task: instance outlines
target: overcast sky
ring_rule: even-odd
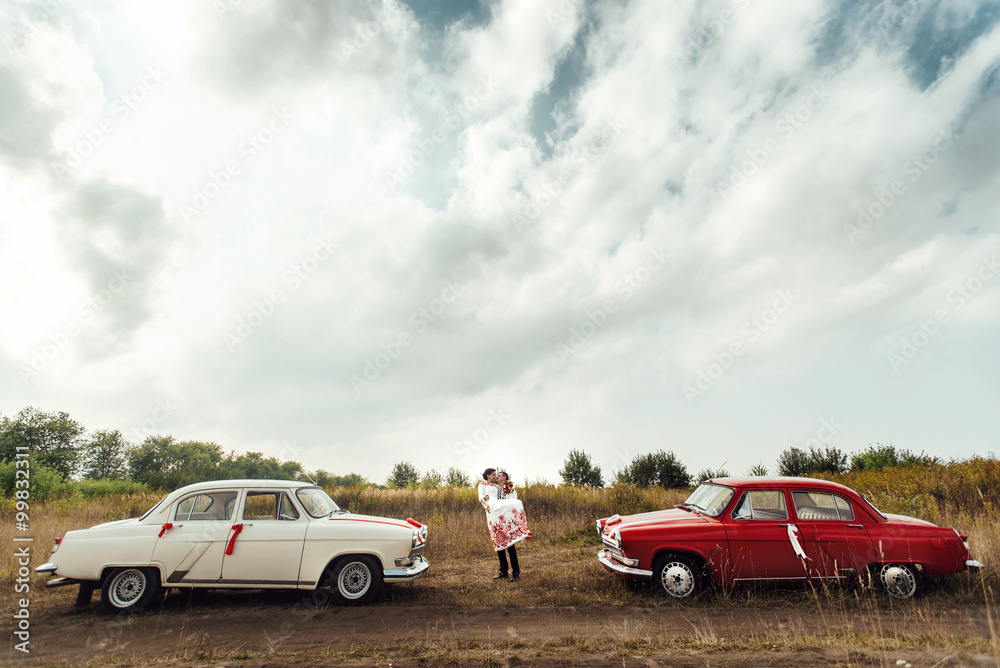
[[[671,449],[693,474],[707,467],[741,474],[761,462],[773,472],[783,449],[826,444],[851,453],[878,442],[950,459],[997,451],[1000,387],[1000,2],[918,0],[867,2],[755,0],[244,1],[23,2],[0,2],[0,411],[10,417],[26,406],[66,412],[90,429],[120,429],[136,443],[149,434],[169,434],[382,481],[397,460],[427,469],[507,467],[515,480],[555,480],[568,451],[581,448],[608,475],[641,454]]]

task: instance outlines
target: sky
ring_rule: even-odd
[[[408,461],[422,472],[506,467],[515,481],[558,480],[568,452],[582,449],[608,478],[641,454],[672,450],[693,475],[705,468],[739,474],[760,463],[774,473],[786,448],[833,447],[849,454],[879,443],[952,460],[997,452],[1000,374],[1000,2],[943,1],[615,0],[131,1],[5,0],[0,7],[0,413],[9,417],[26,407],[67,412],[89,429],[120,429],[134,444],[158,433],[301,462],[305,468],[384,481],[395,462]]]

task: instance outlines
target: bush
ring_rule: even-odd
[[[793,447],[781,453],[778,460],[779,475],[786,476],[804,476],[817,473],[842,473],[847,471],[847,456],[838,449],[826,447],[823,451],[811,446],[808,453],[800,449]]]
[[[695,479],[695,484],[700,484],[710,479],[717,478],[730,477],[730,473],[723,468],[720,468],[716,470],[708,469],[709,468],[704,469],[698,473]]]
[[[149,494],[152,490],[144,484],[126,480],[117,480],[103,479],[101,480],[82,480],[74,484],[76,492],[84,498],[139,494]]]
[[[686,468],[679,460],[673,452],[661,451],[654,453],[635,457],[630,465],[617,474],[617,481],[645,488],[655,486],[659,486],[665,489],[675,489],[691,487],[691,477]]]
[[[802,476],[812,472],[810,466],[809,457],[807,453],[797,448],[793,447],[782,452],[778,460],[778,474],[782,476]]]
[[[67,482],[57,470],[47,467],[33,457],[27,460],[29,464],[28,473],[30,485],[28,489],[30,501],[45,501],[72,493],[72,483]],[[21,488],[16,487],[16,460],[0,463],[0,491],[7,497],[13,497],[16,490]]]

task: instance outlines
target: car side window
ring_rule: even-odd
[[[285,492],[248,492],[243,514],[243,520],[263,520],[267,519],[291,521],[298,519],[299,514]]]
[[[798,518],[804,521],[819,521],[830,520],[853,521],[854,515],[850,502],[842,497],[830,493],[820,492],[795,491],[792,496]]]
[[[299,517],[299,513],[294,504],[287,493],[281,493],[279,500],[279,519],[284,520],[297,520]]]
[[[783,492],[779,490],[753,490],[745,493],[733,512],[733,518],[739,520],[763,520],[780,521],[788,519],[788,515]]]
[[[234,490],[195,494],[183,499],[178,503],[174,517],[174,521],[212,521],[229,520],[231,516],[231,510],[238,493]]]

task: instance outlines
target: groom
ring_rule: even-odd
[[[520,572],[517,554],[515,545],[511,544],[506,550],[503,549],[497,550],[499,562],[499,571],[492,579],[508,579],[508,565],[507,552],[510,556],[510,566],[513,570],[509,580],[513,582],[519,580]],[[486,485],[496,485],[496,469],[492,468],[487,468],[482,475]],[[486,506],[485,495],[481,489],[480,494],[480,499]],[[487,520],[489,524],[489,509],[487,506]]]

